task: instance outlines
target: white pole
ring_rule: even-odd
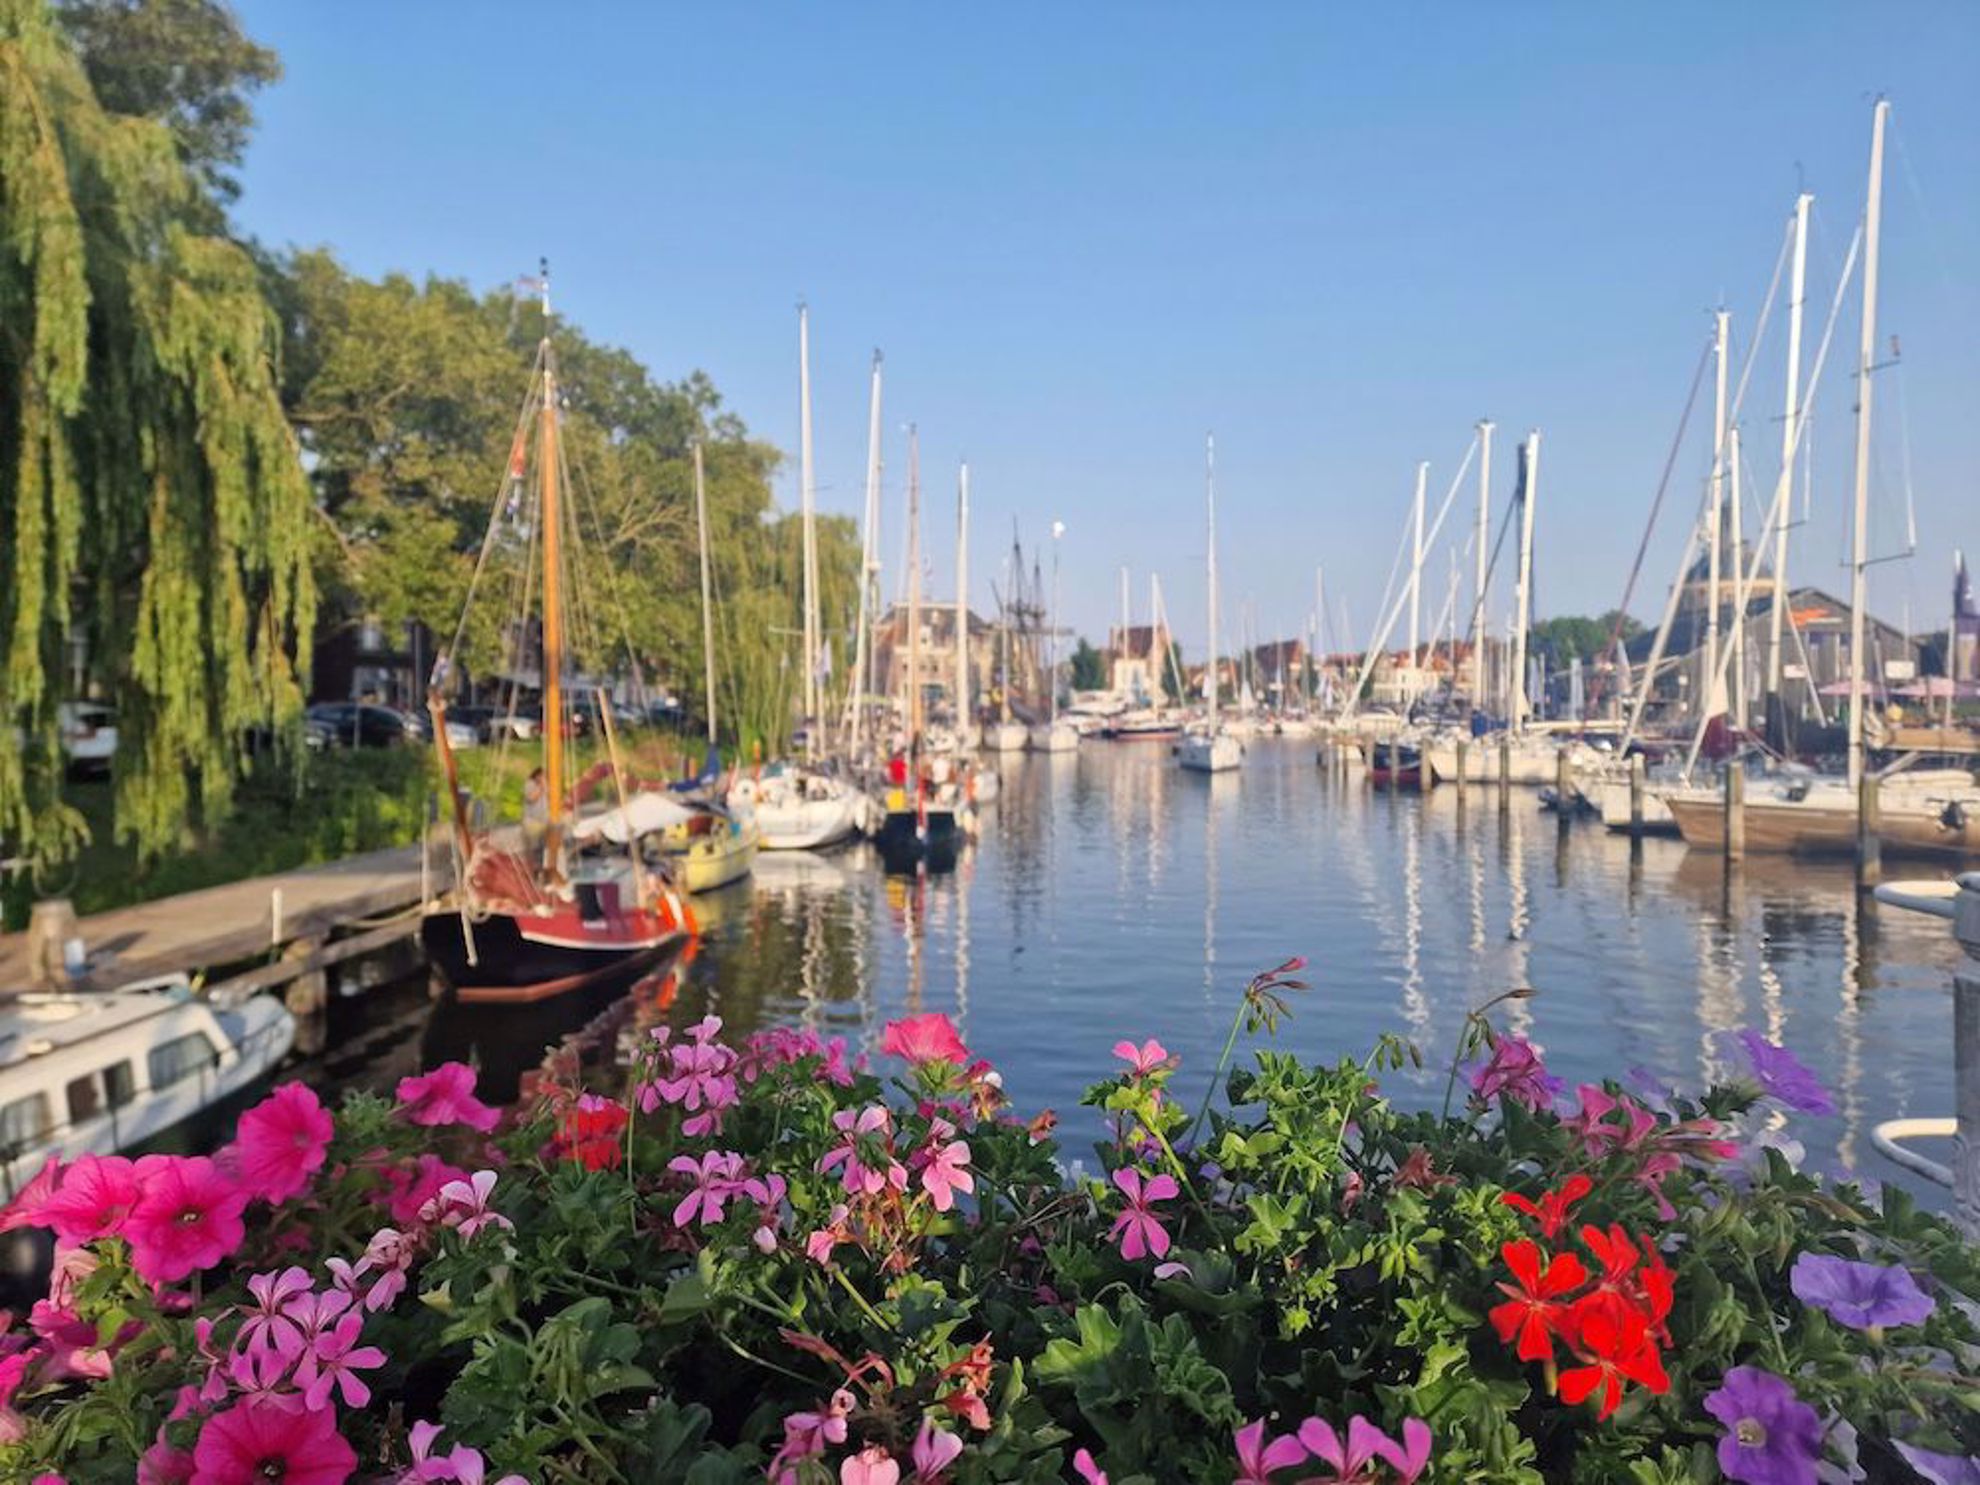
[[[1884,139],[1890,104],[1881,99],[1875,105],[1864,231],[1864,274],[1858,371],[1852,559],[1850,677],[1848,736],[1848,783],[1853,790],[1860,783],[1864,764],[1862,704],[1864,691],[1868,542],[1867,516],[1872,406],[1872,375],[1875,352]]]
[[[1121,629],[1119,640],[1114,652],[1115,674],[1108,677],[1109,688],[1118,691],[1115,681],[1122,668],[1121,664],[1126,658],[1129,647],[1128,635],[1130,620],[1130,595],[1129,590],[1130,576],[1128,567],[1124,564],[1120,569]]]
[[[1739,576],[1744,559],[1742,552],[1742,488],[1740,464],[1741,454],[1740,430],[1736,424],[1728,430],[1730,542],[1735,581]],[[1733,611],[1730,638],[1731,659],[1730,720],[1734,727],[1743,729],[1747,723],[1746,690],[1744,679],[1744,633],[1746,626],[1745,604],[1741,602]]]
[[[1409,637],[1409,671],[1416,672],[1419,662],[1418,648],[1420,640],[1420,603],[1424,539],[1425,500],[1429,463],[1423,460],[1417,468],[1412,510],[1412,567],[1410,584]],[[1406,689],[1416,684],[1413,676],[1404,683]]]
[[[709,529],[705,487],[704,452],[701,440],[697,438],[692,445],[699,540],[700,576],[702,609],[707,725],[707,741],[712,748],[717,741],[717,720],[714,639],[712,625],[712,597]]]
[[[1050,660],[1048,671],[1048,687],[1049,699],[1048,720],[1049,726],[1055,728],[1057,719],[1057,615],[1059,607],[1060,579],[1060,550],[1059,543],[1063,530],[1063,524],[1055,519],[1052,530],[1054,560],[1050,611],[1048,615],[1048,653]]]
[[[1516,603],[1512,676],[1513,704],[1509,716],[1509,726],[1516,732],[1524,729],[1529,707],[1526,678],[1528,632],[1531,618],[1531,577],[1535,495],[1537,487],[1540,435],[1537,430],[1529,433],[1523,449],[1524,457],[1519,497],[1520,503],[1521,538]]]
[[[1491,440],[1494,424],[1488,419],[1481,419],[1477,425],[1480,447],[1478,510],[1476,527],[1475,592],[1471,631],[1474,646],[1472,698],[1473,706],[1482,710],[1485,705],[1485,668],[1487,587],[1488,583],[1489,487]]]
[[[850,727],[853,754],[858,757],[863,739],[867,695],[873,694],[871,670],[874,659],[871,631],[878,618],[877,612],[881,510],[881,426],[882,353],[876,348],[873,354],[870,391],[869,434],[861,573],[855,660],[853,665]]]
[[[1713,450],[1708,492],[1706,627],[1703,676],[1698,703],[1703,717],[1718,714],[1715,678],[1718,673],[1720,623],[1723,481],[1727,420],[1727,342],[1729,313],[1722,309],[1716,312],[1714,345],[1716,381]]]
[[[972,706],[969,664],[967,587],[968,581],[969,476],[966,461],[959,470],[956,625],[956,688],[955,701],[958,748],[966,749],[972,745],[974,711]]]
[[[806,754],[814,756],[816,749],[818,625],[814,495],[813,435],[809,369],[808,310],[802,302],[799,306],[800,357],[800,492],[802,531],[802,633],[804,679],[802,692],[806,727]]]
[[[1804,311],[1807,227],[1812,196],[1804,192],[1797,197],[1794,219],[1794,243],[1791,272],[1788,357],[1782,443],[1782,477],[1791,483],[1794,454],[1799,442],[1801,345]],[[1773,570],[1774,598],[1771,604],[1768,691],[1771,706],[1778,708],[1781,687],[1783,624],[1789,597],[1786,578],[1788,523],[1785,512],[1777,525]]]
[[[1206,573],[1208,648],[1205,691],[1208,699],[1210,724],[1214,730],[1219,716],[1219,688],[1217,642],[1217,614],[1218,604],[1216,558],[1214,487],[1214,434],[1206,434],[1206,500],[1207,522]]]

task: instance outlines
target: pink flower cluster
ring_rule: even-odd
[[[1170,1235],[1153,1209],[1153,1203],[1175,1198],[1181,1191],[1174,1177],[1167,1174],[1147,1176],[1132,1168],[1124,1167],[1113,1172],[1112,1181],[1125,1198],[1125,1207],[1114,1223],[1108,1238],[1119,1242],[1122,1257],[1131,1262],[1150,1255],[1159,1259],[1166,1255],[1171,1245]]]
[[[751,1238],[763,1253],[775,1251],[787,1184],[783,1177],[773,1172],[760,1177],[751,1174],[743,1155],[726,1151],[708,1151],[699,1157],[680,1155],[669,1162],[668,1170],[688,1177],[692,1187],[671,1215],[676,1228],[717,1225],[726,1219],[728,1202],[738,1197],[749,1199],[757,1208],[758,1224]]]
[[[472,1069],[458,1062],[448,1062],[426,1075],[402,1079],[395,1090],[400,1109],[413,1124],[430,1127],[460,1124],[483,1133],[493,1130],[500,1119],[499,1111],[483,1103],[475,1096],[476,1076]]]
[[[486,1463],[481,1452],[465,1444],[457,1444],[444,1455],[433,1451],[433,1445],[442,1431],[440,1424],[422,1421],[413,1424],[410,1433],[413,1464],[399,1479],[399,1485],[431,1485],[435,1482],[453,1482],[457,1485],[482,1485],[486,1472]],[[492,1485],[528,1485],[522,1476],[510,1473],[495,1481]]]
[[[784,1419],[784,1441],[766,1471],[772,1485],[796,1485],[803,1461],[823,1458],[829,1447],[847,1442],[849,1417],[857,1405],[854,1395],[842,1387],[819,1410],[794,1412]],[[913,1485],[938,1485],[964,1449],[963,1440],[925,1417],[909,1451]],[[883,1446],[871,1442],[839,1462],[839,1485],[898,1485],[902,1477],[901,1463]]]
[[[1514,1103],[1536,1112],[1550,1107],[1562,1087],[1562,1081],[1548,1073],[1538,1052],[1528,1040],[1516,1036],[1501,1036],[1494,1041],[1491,1057],[1471,1071],[1470,1083],[1474,1097],[1483,1105],[1498,1101]]]
[[[1722,1161],[1738,1153],[1737,1143],[1722,1138],[1720,1126],[1708,1118],[1666,1124],[1627,1095],[1612,1096],[1596,1085],[1582,1084],[1577,1089],[1580,1107],[1575,1115],[1562,1121],[1565,1128],[1578,1139],[1588,1160],[1622,1157],[1634,1166],[1629,1177],[1653,1195],[1660,1218],[1669,1221],[1677,1214],[1662,1192],[1661,1181],[1680,1168],[1685,1158]]]
[[[764,1073],[780,1067],[794,1066],[812,1057],[821,1060],[816,1072],[817,1080],[841,1087],[851,1086],[857,1063],[848,1061],[846,1043],[842,1037],[834,1037],[828,1043],[808,1029],[777,1027],[752,1033],[746,1040],[739,1064],[739,1071],[745,1083],[754,1084]]]
[[[1378,1485],[1386,1479],[1397,1485],[1414,1485],[1428,1465],[1433,1439],[1428,1425],[1416,1418],[1404,1420],[1399,1443],[1365,1418],[1357,1415],[1350,1420],[1344,1440],[1324,1418],[1308,1417],[1295,1432],[1267,1442],[1264,1420],[1255,1421],[1238,1430],[1234,1439],[1237,1467],[1234,1485],[1271,1485],[1272,1475],[1313,1460],[1328,1466],[1328,1476],[1307,1478],[1316,1485]],[[1391,1474],[1377,1468],[1383,1464]]]
[[[663,1026],[653,1029],[647,1077],[635,1090],[641,1111],[651,1114],[663,1105],[678,1106],[686,1116],[681,1132],[696,1137],[720,1134],[723,1112],[739,1103],[738,1074],[740,1059],[735,1051],[715,1040],[724,1023],[712,1014],[687,1030],[683,1041],[672,1041],[672,1028]]]

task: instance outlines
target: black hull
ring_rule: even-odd
[[[625,987],[667,954],[679,936],[636,947],[586,947],[545,944],[524,937],[515,918],[497,913],[475,921],[465,930],[459,913],[435,913],[422,919],[421,940],[430,968],[446,988],[464,1002],[487,1001],[524,1002],[569,994],[602,992]],[[470,932],[474,949],[472,963],[467,949]]]
[[[886,872],[891,875],[952,872],[956,864],[961,844],[961,832],[954,813],[947,811],[929,811],[923,830],[914,811],[889,811],[873,840]]]
[[[1422,763],[1420,749],[1413,745],[1376,742],[1371,747],[1372,755],[1369,776],[1371,783],[1378,787],[1420,787],[1422,780]]]

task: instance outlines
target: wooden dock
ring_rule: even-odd
[[[150,977],[240,966],[263,956],[270,962],[228,977],[224,989],[235,995],[284,984],[344,959],[411,937],[417,930],[423,879],[420,846],[410,845],[143,903],[79,919],[75,931],[85,944],[86,968],[73,988],[108,991]],[[27,932],[0,935],[0,994],[37,989]],[[333,941],[331,934],[356,929]]]

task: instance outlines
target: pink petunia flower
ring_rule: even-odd
[[[386,1173],[388,1191],[386,1206],[392,1221],[401,1229],[422,1221],[420,1214],[447,1184],[468,1179],[469,1173],[428,1153],[422,1153],[412,1168],[396,1167]]]
[[[1109,1234],[1110,1239],[1119,1240],[1122,1256],[1130,1262],[1150,1254],[1160,1259],[1169,1251],[1171,1239],[1150,1204],[1176,1197],[1181,1190],[1173,1177],[1164,1173],[1146,1178],[1137,1170],[1124,1167],[1113,1172],[1113,1181],[1126,1198],[1127,1207],[1117,1218]]]
[[[400,1106],[412,1123],[424,1126],[436,1126],[459,1123],[484,1133],[493,1129],[499,1121],[499,1111],[484,1104],[475,1096],[476,1076],[472,1069],[459,1062],[447,1062],[424,1076],[403,1078],[397,1086],[396,1095]]]
[[[123,1231],[131,1244],[133,1265],[141,1277],[158,1284],[175,1283],[195,1271],[210,1268],[237,1250],[246,1236],[242,1214],[249,1198],[248,1191],[223,1175],[211,1159],[203,1157],[146,1156],[136,1164],[141,1195],[124,1220]]]
[[[916,1066],[939,1061],[963,1068],[971,1062],[972,1056],[950,1019],[941,1012],[931,1012],[890,1022],[885,1028],[881,1048],[884,1055],[901,1057]]]
[[[186,1485],[195,1480],[195,1461],[192,1453],[171,1446],[161,1428],[158,1438],[139,1459],[136,1485]]]
[[[56,1191],[61,1183],[64,1164],[59,1156],[51,1154],[45,1160],[42,1166],[4,1209],[0,1209],[0,1232],[10,1231],[26,1225],[41,1225],[40,1213],[44,1204]]]
[[[313,1090],[293,1081],[276,1089],[268,1098],[240,1117],[233,1149],[241,1182],[253,1195],[274,1203],[284,1202],[307,1188],[311,1177],[322,1167],[334,1132],[334,1121]]]
[[[284,1485],[345,1485],[357,1467],[357,1454],[337,1431],[332,1413],[289,1408],[267,1400],[245,1400],[209,1419],[201,1430],[194,1452],[195,1476],[203,1485],[264,1485],[271,1480],[281,1480]]]
[[[53,1228],[60,1242],[76,1245],[119,1234],[141,1191],[133,1162],[123,1157],[84,1154],[63,1173],[58,1187],[41,1202],[34,1222]]]

